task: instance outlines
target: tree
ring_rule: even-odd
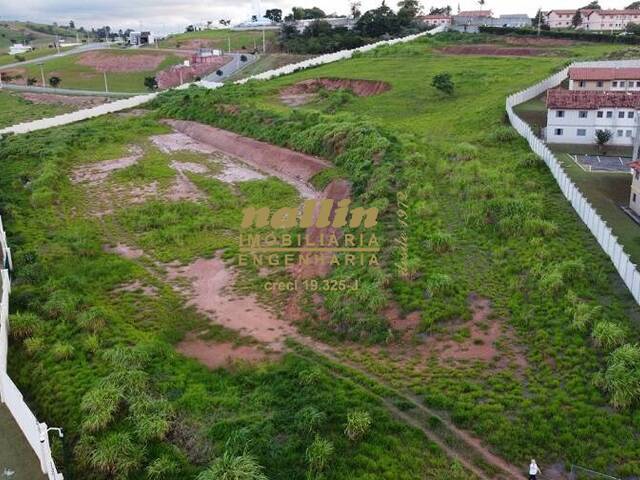
[[[28,79],[27,77],[27,85],[29,86],[33,86],[37,84],[37,79],[33,77],[29,77]],[[11,324],[13,325],[13,323]],[[13,326],[11,327],[13,328]]]
[[[601,10],[601,6],[599,4],[597,0],[594,0],[585,6],[580,8],[579,10],[586,9],[597,10]]]
[[[282,10],[280,9],[268,9],[265,14],[265,18],[269,19],[274,22],[279,23],[283,22],[282,21]]]
[[[53,76],[49,78],[49,83],[51,87],[56,88],[58,87],[61,82],[62,81],[60,77],[56,76]]]
[[[352,18],[357,20],[361,15],[362,14],[360,9],[361,7],[361,2],[359,1],[352,1],[350,5],[350,10]]]
[[[397,15],[400,21],[403,25],[407,25],[411,23],[422,11],[422,7],[418,0],[400,0],[397,4],[399,8]]]
[[[637,35],[640,35],[640,24],[639,24],[631,22],[626,25],[625,30],[626,32]]]
[[[214,461],[212,465],[206,470],[200,473],[195,480],[268,480],[266,476],[263,472],[263,467],[251,456],[246,453],[239,455],[233,455],[230,451],[226,451],[223,455]]]
[[[437,89],[449,95],[452,95],[454,91],[454,84],[449,73],[446,72],[435,75],[432,80],[431,85]]]
[[[309,9],[301,7],[292,7],[292,14],[293,20],[300,20],[311,19],[326,18],[325,12],[321,9],[317,7],[313,7]]]
[[[350,440],[354,441],[363,437],[370,429],[372,422],[370,414],[365,411],[354,411],[348,413],[344,433]]]
[[[532,19],[532,26],[537,29],[539,25],[541,30],[549,30],[550,28],[546,21],[546,17],[540,8],[538,10],[536,14]]]
[[[640,1],[634,1],[634,2],[625,7],[625,9],[640,9]]]
[[[573,16],[572,19],[572,24],[574,28],[575,28],[579,27],[582,23],[582,18],[581,11],[579,10],[577,10]]]
[[[157,80],[155,76],[148,76],[144,78],[144,86],[150,90],[155,90],[158,88],[158,84]]]
[[[429,15],[450,15],[452,11],[452,10],[451,6],[447,5],[446,7],[431,7],[429,11]]]
[[[610,141],[613,136],[613,135],[612,131],[603,129],[597,129],[595,133],[596,138],[596,142],[598,146],[598,150],[601,151],[603,146]]]
[[[72,19],[69,23],[69,28],[71,29],[75,29],[75,24],[73,20]]]
[[[230,25],[231,21],[230,19],[220,19],[219,22],[222,25],[228,27]]]
[[[378,37],[384,35],[395,35],[399,33],[401,25],[397,15],[383,2],[380,7],[365,12],[360,18],[355,26],[355,30],[366,36],[373,37]]]

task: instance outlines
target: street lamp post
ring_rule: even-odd
[[[44,70],[43,65],[45,64],[41,62],[37,64],[40,66],[41,75],[42,85],[43,88],[46,87],[45,80]]]
[[[107,78],[107,75],[105,70],[103,73],[104,78],[105,92],[108,93],[109,93]]]

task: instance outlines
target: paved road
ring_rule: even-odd
[[[44,56],[22,62],[17,62],[0,66],[0,70],[23,66],[25,65],[43,62],[56,58],[67,56],[88,51],[105,49],[109,48],[113,44],[105,43],[91,43],[80,46],[71,48],[62,52]]]
[[[203,78],[204,81],[211,82],[221,82],[245,67],[250,64],[255,62],[259,57],[256,55],[245,53],[225,53],[225,55],[234,57],[231,61],[219,68],[223,73],[223,75],[217,75],[215,71]],[[239,59],[243,54],[247,59],[244,63]]]
[[[6,406],[0,403],[0,479],[5,480],[45,480],[45,476],[41,471],[39,461]]]

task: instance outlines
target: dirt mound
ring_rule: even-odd
[[[195,81],[197,77],[201,78],[214,72],[229,61],[231,57],[221,56],[210,58],[208,62],[192,65],[188,67],[182,66],[174,66],[161,71],[156,76],[159,89],[165,89],[177,86],[183,83]]]
[[[511,45],[530,46],[565,46],[572,45],[576,42],[566,39],[558,39],[539,37],[515,36],[505,36],[504,39],[506,43]]]
[[[458,55],[474,55],[497,56],[536,56],[544,54],[546,50],[538,48],[514,47],[498,47],[494,45],[489,45],[479,44],[477,45],[467,45],[443,47],[440,51],[447,54]]]
[[[229,131],[190,121],[172,120],[165,120],[164,123],[198,141],[237,158],[261,171],[278,177],[296,187],[304,198],[316,197],[316,192],[308,183],[313,176],[320,171],[330,167],[330,163],[322,159],[239,135]]]
[[[330,91],[343,89],[352,91],[356,96],[367,96],[378,95],[390,90],[391,86],[387,82],[367,80],[337,79],[335,78],[318,78],[299,82],[282,90],[281,95],[287,95],[310,94],[316,93],[321,89],[331,90]]]
[[[21,93],[20,96],[26,100],[36,104],[42,104],[59,105],[72,106],[80,108],[84,108],[96,106],[107,102],[107,98],[96,96],[82,96],[60,95],[45,93]]]
[[[214,369],[230,365],[238,361],[253,363],[257,363],[274,359],[278,356],[263,351],[253,346],[236,346],[230,342],[216,343],[199,339],[190,335],[182,341],[176,347],[177,351],[190,358],[195,359],[209,368]]]
[[[77,63],[81,65],[91,67],[100,72],[125,72],[148,71],[156,70],[165,59],[166,55],[156,54],[142,54],[122,55],[104,52],[86,52],[79,56]]]

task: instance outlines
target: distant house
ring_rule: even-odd
[[[595,135],[596,130],[610,130],[613,135],[608,144],[622,146],[632,146],[636,128],[636,117],[640,108],[640,92],[622,91],[578,91],[559,88],[548,90],[546,99],[547,113],[547,126],[545,132],[547,142],[552,143],[587,144],[596,144]]]
[[[496,19],[492,19],[492,25],[494,26],[514,28],[519,28],[532,27],[531,18],[526,14],[505,14],[500,16]]]
[[[583,9],[577,10],[552,10],[546,13],[546,19],[550,29],[569,28],[573,27],[573,19],[577,11],[579,11],[581,21],[575,28],[586,30],[595,31],[619,31],[624,30],[629,23],[640,23],[640,10],[636,9],[613,10],[597,9]]]
[[[33,47],[21,44],[22,43],[16,43],[10,47],[9,54],[12,55],[17,55],[25,53],[30,51],[33,50]]]
[[[154,43],[154,37],[152,33],[148,31],[140,32],[133,31],[129,33],[129,43],[133,46],[140,46]]]
[[[573,19],[578,9],[573,9],[571,10],[552,10],[546,13],[546,19],[547,23],[551,29],[567,28],[571,28],[573,25]],[[591,12],[588,10],[582,10],[581,15],[584,20],[585,13]]]
[[[531,20],[529,16],[525,14],[507,14],[501,15],[497,18],[493,18],[491,10],[479,10],[477,11],[462,11],[452,17],[452,21],[451,28],[455,30],[467,32],[475,32],[479,31],[479,27],[485,26],[498,27],[504,27],[519,28],[531,26]]]
[[[640,161],[635,161],[628,164],[632,174],[631,193],[630,191],[629,207],[635,214],[640,216]]]
[[[452,21],[452,16],[448,15],[424,15],[417,18],[427,25],[436,27],[442,25],[451,25]]]
[[[569,69],[569,90],[580,91],[593,90],[616,91],[640,91],[640,68],[620,67],[585,68],[579,67],[573,67]]]
[[[343,27],[348,29],[352,29],[355,25],[356,21],[352,18],[346,17],[325,17],[327,18],[296,20],[292,23],[301,34],[304,31],[306,27],[319,20],[327,23],[333,27]]]

